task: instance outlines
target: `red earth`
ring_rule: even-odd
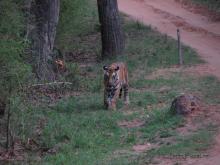
[[[154,28],[161,33],[166,34],[173,38],[177,38],[177,29],[180,29],[182,42],[186,45],[196,50],[202,59],[208,63],[204,65],[192,66],[195,68],[188,69],[201,75],[211,74],[215,76],[220,79],[220,19],[214,19],[210,16],[214,13],[213,12],[205,11],[203,7],[202,11],[195,6],[186,6],[189,4],[183,3],[187,0],[136,0],[118,0],[119,10],[123,13],[138,21],[139,21]],[[220,165],[220,135],[216,135],[215,146],[207,151],[208,156],[205,156],[201,158],[188,158],[183,160],[164,158],[156,158],[160,165],[172,165],[178,162],[185,165]],[[220,117],[219,108],[217,110],[213,110],[207,120],[218,121]],[[141,152],[145,151],[150,146],[146,145],[138,145],[134,146],[134,150]],[[215,18],[220,18],[215,16],[214,14]],[[130,122],[128,125],[132,125]],[[127,123],[124,125],[127,126]]]
[[[187,45],[195,49],[204,61],[208,63],[209,70],[211,70],[214,75],[220,79],[220,22],[214,21],[210,17],[210,15],[206,15],[199,12],[197,8],[192,8],[190,5],[187,9],[186,5],[176,0],[118,0],[119,10],[124,13],[128,15],[132,18],[141,22],[147,25],[150,25],[160,32],[168,35],[174,38],[178,37],[177,36],[177,28],[179,28],[181,32],[182,42]]]

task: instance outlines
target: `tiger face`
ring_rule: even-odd
[[[127,79],[128,81],[127,73],[127,69],[124,63],[114,63],[107,67],[108,66],[104,66],[103,68],[104,72],[104,84],[105,88],[104,93],[104,103],[106,107],[106,108],[115,109],[116,109],[116,99],[119,97],[121,97],[122,90],[124,90],[124,98],[127,103],[128,101],[128,84]]]
[[[113,87],[115,84],[119,79],[118,70],[119,72],[119,66],[118,66],[115,68],[104,66],[103,68],[105,72],[104,75],[104,77],[105,85],[109,87]]]

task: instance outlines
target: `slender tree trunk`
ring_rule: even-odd
[[[11,136],[10,131],[11,131],[10,128],[10,114],[11,116],[10,107],[11,109],[10,105],[10,101],[8,101],[8,109],[7,107],[8,111],[7,116],[7,120],[6,135],[6,147],[8,150],[11,146],[11,141],[10,134]]]
[[[6,103],[3,99],[2,100],[0,96],[0,116],[3,116],[5,112],[6,104]]]
[[[117,0],[97,0],[99,16],[100,25],[101,25],[102,45],[102,57],[111,57],[116,56],[122,54],[122,53],[124,49],[124,38],[123,33],[121,27],[121,23],[118,8]]]
[[[13,142],[12,140],[11,133],[10,125],[11,123],[10,124],[11,120],[10,122],[11,112],[11,102],[10,97],[11,99],[12,89],[10,85],[9,90],[9,94],[7,102],[7,118],[6,133],[6,146],[7,150],[9,150]]]
[[[53,70],[52,67],[53,60],[52,55],[56,33],[56,29],[58,22],[59,18],[60,6],[60,0],[30,0],[29,5],[31,1],[31,6],[30,4],[31,9],[30,12],[31,12],[29,20],[34,18],[34,21],[29,21],[30,26],[28,26],[29,30],[26,31],[30,34],[28,34],[31,39],[32,43],[32,53],[35,58],[34,59],[35,71],[39,79],[45,81],[52,81],[55,79],[55,75]]]

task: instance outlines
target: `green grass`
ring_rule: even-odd
[[[158,137],[158,136],[163,138],[164,137],[172,136],[172,130],[178,127],[183,121],[183,119],[179,116],[172,116],[169,112],[168,110],[163,110],[163,109],[161,110],[156,110],[153,112],[148,120],[149,120],[145,127],[141,129],[142,134],[143,132],[143,137],[147,139],[147,140],[151,142],[155,142],[156,137]]]
[[[155,89],[164,85],[159,83],[154,83],[145,91],[131,91],[130,94],[131,105],[125,109],[121,104],[118,111],[106,111],[103,107],[102,91],[98,91],[94,93],[83,93],[79,96],[75,96],[60,100],[57,104],[50,108],[30,107],[21,111],[18,109],[13,110],[19,118],[15,120],[16,124],[14,128],[22,135],[25,135],[24,139],[33,138],[44,148],[57,148],[57,154],[53,155],[47,154],[39,164],[89,164],[141,164],[141,162],[158,155],[175,155],[177,153],[191,156],[200,154],[212,144],[213,130],[205,126],[188,136],[182,136],[177,133],[175,129],[184,125],[184,119],[180,116],[174,116],[169,113],[170,102],[178,93],[175,88],[178,84],[167,93],[161,93]],[[147,142],[154,144],[160,144],[159,148],[143,155],[136,155],[132,150],[132,146],[136,144],[142,144]],[[179,91],[184,92],[186,88],[195,88],[189,84],[193,81],[201,88],[205,88],[203,81],[193,79],[189,77],[184,79],[180,76],[175,78],[181,83]],[[119,127],[117,123],[120,121],[131,121],[134,119],[139,119],[146,122],[142,127],[132,128],[127,128]],[[42,134],[38,139],[34,130],[41,120],[45,121]],[[207,78],[209,83],[205,84],[213,89],[217,86],[215,79]],[[147,105],[156,105],[163,101],[166,107],[156,107],[151,110],[147,109]],[[169,138],[174,139],[168,145],[162,140]],[[173,87],[172,81],[168,81],[165,86]],[[124,150],[126,152],[118,155],[116,153]],[[17,126],[18,121],[24,125]],[[22,107],[16,103],[15,107]],[[206,90],[201,93],[206,95]],[[126,115],[130,111],[134,113]],[[209,96],[210,99],[216,96]],[[154,81],[164,81],[160,79]],[[203,119],[199,122],[205,122]]]
[[[23,2],[24,1],[17,2],[17,3],[12,0],[2,0],[0,3],[1,12],[0,13],[0,23],[1,21],[0,28],[0,36],[6,36],[12,39],[13,38],[20,38],[21,36],[22,30],[24,30],[24,18],[23,14],[21,10],[21,6]]]
[[[121,133],[115,121],[120,118],[120,114],[116,113],[107,115],[109,112],[102,111],[98,112],[84,112],[79,114],[77,112],[69,114],[70,113],[59,113],[51,114],[49,119],[48,124],[44,130],[44,137],[49,138],[44,140],[45,142],[49,142],[49,147],[53,146],[59,143],[63,143],[61,151],[55,156],[50,156],[46,157],[46,161],[50,162],[50,164],[73,164],[87,164],[88,161],[91,164],[95,164],[96,161],[99,160],[107,154],[111,152],[116,146],[120,147],[120,137]],[[66,158],[63,160],[59,158],[65,157]],[[50,131],[53,130],[53,133]]]
[[[149,27],[145,26],[138,22],[129,21],[125,21],[124,25],[124,29],[126,33],[127,38],[126,43],[126,49],[125,56],[126,54],[125,60],[128,64],[130,70],[134,70],[137,66],[141,66],[142,68],[137,67],[139,68],[137,69],[149,70],[152,66],[153,68],[158,67],[166,67],[172,65],[178,64],[178,55],[177,57],[178,52],[176,43],[177,42],[165,35],[162,35],[156,32]],[[187,47],[184,47],[183,50],[185,63],[188,65],[194,64],[202,61],[197,58],[197,57],[194,51]],[[127,60],[126,57],[130,57]]]
[[[216,0],[193,0],[195,3],[200,4],[207,6],[208,6],[209,9],[216,11],[220,13],[220,1]]]
[[[30,66],[23,59],[24,55],[24,51],[28,44],[24,40],[23,34],[24,32],[24,21],[25,19],[21,8],[23,1],[17,2],[17,3],[12,0],[2,0],[0,3],[0,76],[1,74],[0,81],[0,94],[1,92],[0,100],[5,102],[9,96],[9,88],[15,91],[19,85],[23,84],[26,80],[27,76],[30,76]]]
[[[58,148],[58,153],[55,155],[47,155],[41,163],[50,164],[102,164],[110,164],[116,162],[108,156],[113,154],[115,150],[128,149],[133,145],[146,139],[150,140],[152,136],[156,136],[156,133],[163,129],[169,129],[170,125],[173,129],[173,124],[180,122],[179,117],[171,116],[165,111],[156,111],[151,113],[147,113],[143,110],[136,109],[138,112],[128,116],[124,116],[121,110],[113,112],[104,110],[102,107],[102,99],[96,94],[92,94],[89,96],[83,96],[79,98],[75,97],[60,101],[57,105],[49,109],[42,109],[38,108],[32,109],[27,109],[25,113],[14,110],[21,120],[25,123],[30,120],[29,124],[24,127],[17,127],[13,129],[22,130],[21,133],[26,135],[26,138],[31,137],[38,141],[43,148]],[[132,129],[132,130],[119,127],[117,123],[122,120],[126,120],[128,121],[138,117],[145,119],[146,115],[150,115],[150,119],[143,128]],[[40,139],[36,139],[35,131],[35,127],[40,120],[46,120],[42,135]],[[137,131],[143,132],[141,139],[137,138]],[[102,161],[106,159],[109,160],[108,162]],[[140,112],[145,114],[140,116]],[[16,119],[17,122],[20,119]]]
[[[140,164],[147,159],[147,162],[153,156],[164,154],[172,154],[181,151],[181,153],[188,153],[191,149],[199,153],[210,145],[210,141],[212,136],[209,129],[198,130],[188,137],[178,135],[175,129],[184,125],[184,119],[179,116],[174,116],[169,113],[170,102],[181,93],[186,92],[190,92],[198,94],[207,103],[219,103],[219,81],[212,77],[208,77],[200,78],[187,76],[182,73],[174,73],[168,77],[164,76],[149,80],[145,77],[157,69],[171,67],[178,63],[177,48],[176,41],[164,35],[159,34],[150,28],[138,22],[131,21],[123,18],[123,27],[126,34],[126,47],[125,54],[115,59],[111,59],[99,62],[90,62],[88,66],[80,67],[80,64],[75,61],[68,61],[73,70],[70,76],[65,79],[74,82],[73,90],[79,95],[62,99],[49,107],[28,105],[21,102],[18,98],[14,99],[13,110],[13,118],[12,127],[16,135],[26,142],[27,138],[34,138],[42,148],[56,148],[57,154],[47,154],[39,161],[32,163],[58,165],[62,164],[69,165],[74,164],[78,165],[111,164],[117,165],[128,164]],[[86,56],[92,58],[100,56],[100,34],[96,26],[98,24],[95,3],[91,2],[76,0],[73,1],[67,0],[62,1],[60,24],[58,28],[58,36],[56,40],[56,47],[61,50],[63,54],[70,52],[76,53],[80,56]],[[128,107],[124,107],[122,101],[118,101],[118,111],[106,111],[103,106],[102,66],[115,61],[123,61],[127,63],[129,71],[130,91],[130,97],[131,103]],[[168,146],[161,144],[158,149],[144,154],[143,157],[133,152],[132,146],[136,144],[141,144],[148,142],[155,144],[162,142],[167,138],[176,139]],[[183,47],[186,67],[195,64],[202,62],[190,48]],[[118,122],[123,121],[131,121],[138,118],[146,123],[141,127],[133,128],[127,128],[119,127]],[[43,123],[41,136],[37,136],[36,129],[39,123]],[[166,88],[165,92],[160,89]],[[88,64],[85,59],[84,64]],[[195,139],[200,139],[200,143]]]
[[[75,52],[79,53],[82,51],[89,51],[86,53],[90,53],[93,52],[93,48],[91,43],[82,41],[82,36],[87,36],[91,35],[95,32],[97,32],[98,18],[95,1],[79,0],[63,0],[61,4],[61,7],[59,23],[57,31],[56,42],[56,46],[62,51],[70,52],[74,49]],[[90,49],[88,48],[89,46],[90,44]],[[86,47],[85,49],[83,48]]]
[[[190,135],[185,137],[186,136],[178,137],[177,135],[176,141],[178,141],[174,144],[170,144],[168,145],[166,144],[155,150],[152,150],[148,153],[151,155],[167,155],[173,157],[177,156],[184,157],[192,157],[198,155],[198,156],[202,154],[203,152],[201,151],[205,151],[208,148],[213,144],[213,138],[212,134],[215,134],[216,130],[210,129],[216,127],[212,126],[211,127],[200,130]]]

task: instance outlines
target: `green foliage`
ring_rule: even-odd
[[[95,30],[95,25],[98,19],[97,14],[97,13],[94,1],[82,0],[62,0],[61,3],[61,7],[59,23],[57,33],[56,41],[56,45],[62,50],[69,51],[71,47],[76,49],[82,46],[83,45],[79,45],[79,42],[75,39],[81,36],[91,33]]]
[[[2,75],[0,79],[1,87],[5,87],[7,89],[12,88],[10,89],[14,89],[18,87],[27,77],[26,78],[28,71],[29,73],[30,69],[26,63],[25,65],[20,56],[20,54],[24,52],[23,51],[24,46],[23,43],[18,42],[13,40],[1,40],[0,43],[0,48],[1,46],[0,52],[1,56],[0,57],[0,62],[1,69],[0,71],[1,75]]]
[[[24,18],[22,14],[20,6],[13,0],[3,0],[1,1],[0,2],[0,36],[7,39],[11,39],[20,38],[20,36],[22,33],[24,29]]]
[[[0,39],[1,37],[0,44],[0,76],[1,74],[0,81],[0,90],[1,96],[3,100],[8,96],[10,90],[12,91],[16,89],[26,80],[30,73],[30,67],[26,64],[22,58],[26,45],[22,37],[22,33],[24,32],[24,18],[22,13],[20,4],[12,0],[4,0],[0,2]]]
[[[219,94],[219,81],[211,77],[207,77],[202,79],[194,78],[181,74],[175,73],[171,76],[163,76],[149,80],[147,75],[159,68],[169,67],[178,63],[176,41],[166,36],[161,35],[139,22],[135,22],[124,19],[123,25],[126,35],[126,49],[125,56],[117,57],[116,59],[106,60],[99,63],[92,61],[87,67],[87,62],[82,58],[78,59],[73,63],[68,62],[67,67],[70,72],[66,79],[70,81],[74,82],[74,91],[69,91],[72,97],[62,99],[49,107],[36,106],[32,105],[28,106],[23,104],[20,97],[13,98],[12,107],[13,111],[16,115],[13,119],[13,126],[16,130],[16,135],[22,136],[22,139],[32,138],[38,142],[42,148],[51,148],[57,151],[55,155],[46,154],[38,164],[63,164],[68,165],[74,164],[78,165],[91,164],[119,164],[139,164],[140,159],[132,149],[132,145],[147,143],[158,143],[163,142],[162,139],[171,138],[175,139],[170,146],[162,146],[156,151],[151,151],[150,154],[155,155],[166,153],[169,149],[174,153],[180,151],[185,154],[189,151],[184,145],[188,147],[195,146],[192,151],[206,148],[209,144],[209,131],[204,130],[186,138],[182,136],[177,135],[176,128],[184,124],[184,120],[179,116],[174,116],[169,113],[170,104],[174,97],[183,92],[200,92],[200,94],[208,97],[216,102],[219,100],[215,97]],[[97,13],[94,1],[78,0],[63,0],[61,3],[61,14],[56,41],[56,45],[64,54],[70,52],[77,55],[77,57],[89,54],[90,59],[95,57],[100,47],[100,39],[97,27],[98,23]],[[103,103],[102,66],[117,60],[128,63],[130,87],[129,92],[131,103],[128,107],[124,106],[120,100],[117,111],[108,111],[104,110]],[[7,64],[10,63],[12,68],[19,64],[20,67],[12,69],[12,74],[16,69],[22,78],[28,69],[19,56],[23,51],[25,46],[19,36],[14,40],[10,41],[6,47],[5,40],[2,45],[6,48],[0,50],[6,54],[4,58]],[[184,47],[184,55],[186,66],[201,62],[194,51],[187,47]],[[125,121],[132,122],[135,118],[145,122],[141,127],[128,128],[119,126],[119,122]],[[205,147],[199,147],[196,138],[200,138]],[[12,64],[7,56],[17,60]],[[36,135],[39,130],[42,132],[41,136]],[[148,152],[144,157],[149,157]],[[210,94],[215,91],[215,95]],[[78,65],[77,60],[81,62]],[[164,88],[165,86],[166,90],[160,90]]]

